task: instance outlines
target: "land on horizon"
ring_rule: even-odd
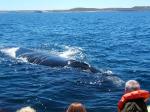
[[[127,8],[87,8],[81,7],[69,9],[63,10],[0,10],[0,12],[35,12],[39,13],[46,12],[88,12],[92,11],[90,12],[95,11],[93,12],[98,11],[96,12],[103,11],[150,11],[150,6],[133,6],[135,7]]]

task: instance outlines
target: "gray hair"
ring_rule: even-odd
[[[125,91],[127,92],[131,92],[137,90],[141,89],[140,88],[140,84],[135,80],[130,80],[126,82],[125,87]]]

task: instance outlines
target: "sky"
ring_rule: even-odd
[[[0,10],[49,10],[64,9],[68,9],[78,7],[95,8],[116,8],[114,7],[121,8],[137,6],[150,6],[150,0],[0,0]]]

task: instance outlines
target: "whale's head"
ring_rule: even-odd
[[[87,63],[74,60],[70,60],[68,64],[70,66],[76,68],[80,68],[80,69],[89,71],[93,73],[95,73],[99,72],[96,68],[92,67],[88,64]]]

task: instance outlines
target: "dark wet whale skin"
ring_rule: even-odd
[[[84,62],[82,62],[75,60],[70,59],[61,57],[57,55],[51,55],[44,53],[34,51],[34,50],[22,48],[19,48],[16,52],[16,57],[19,57],[26,58],[28,62],[41,65],[53,67],[62,67],[66,66],[76,68],[80,68],[78,69],[84,70],[91,71],[89,72],[95,73],[99,72],[98,70],[93,67],[92,67],[88,64]]]

